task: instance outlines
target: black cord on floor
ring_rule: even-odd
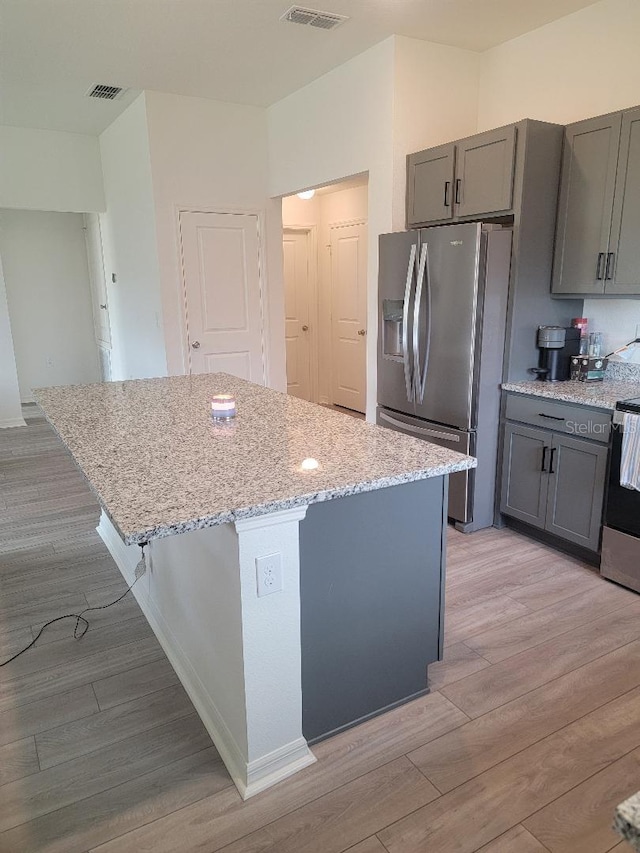
[[[98,610],[106,609],[116,604],[124,598],[142,576],[142,574],[136,576],[134,581],[123,594],[113,601],[105,605],[85,608],[78,614],[68,614],[51,619],[42,626],[36,636],[28,645],[8,659],[0,663],[0,667],[5,666],[27,651],[34,646],[46,628],[51,625],[59,621],[70,618],[76,619],[73,635],[76,640],[82,639],[89,629],[89,622],[84,616],[85,613]],[[79,633],[80,622],[84,623],[84,629]],[[142,551],[142,558],[141,563],[144,559],[144,545],[141,545]]]

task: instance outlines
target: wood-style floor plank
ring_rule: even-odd
[[[640,598],[636,597],[631,604],[614,612],[615,616],[607,615],[575,630],[562,635],[562,639],[554,638],[443,688],[441,692],[471,717],[478,717],[540,686],[628,643],[640,638]]]
[[[201,751],[212,743],[196,713],[187,716],[93,752],[90,760],[85,756],[72,760],[0,787],[0,831],[5,831],[33,819],[121,784],[179,759]]]
[[[322,796],[308,805],[290,813],[259,830],[224,848],[225,853],[318,853],[338,853],[373,834],[380,828],[395,820],[408,809],[413,810],[438,797],[438,792],[406,759],[402,757]],[[94,849],[97,853],[129,853],[152,849],[157,853],[175,851],[175,840],[167,844],[167,838],[159,838],[151,848],[146,840],[141,844],[135,832],[116,840]],[[181,853],[194,849],[186,826],[180,848]]]
[[[528,748],[378,833],[379,838],[391,853],[423,853],[427,849],[440,853],[473,853],[478,847],[491,841],[628,752],[640,744],[640,727],[637,722],[640,714],[640,687],[632,691]],[[467,835],[462,827],[473,829]]]
[[[18,780],[39,771],[38,755],[33,737],[27,737],[20,740],[12,742],[0,747],[0,790],[2,785]]]
[[[100,710],[90,683],[67,692],[58,694],[39,701],[6,710],[0,713],[0,745],[32,735],[36,735],[55,727],[96,713]]]
[[[166,658],[162,657],[148,664],[118,673],[108,678],[101,679],[93,682],[93,690],[97,699],[100,710],[106,710],[119,704],[128,702],[167,687],[173,686],[179,683],[177,675]]]
[[[192,850],[217,850],[304,806],[321,796],[407,754],[411,743],[417,745],[466,721],[466,717],[439,694],[435,693],[419,699],[318,744],[313,749],[317,762],[284,782],[245,802],[241,800],[235,788],[202,800],[134,832],[127,841],[136,850],[172,851],[179,847],[182,853]]]
[[[616,806],[640,789],[640,750],[636,749],[610,765],[525,821],[525,826],[553,853],[572,853],[578,849],[581,853],[606,853],[620,838],[612,828],[612,819]]]
[[[516,753],[640,685],[640,641],[636,641],[612,652],[484,715],[471,721],[410,753],[407,757],[443,792],[449,791]]]
[[[181,685],[177,685],[126,703],[117,705],[112,708],[48,730],[35,737],[41,769],[46,769],[126,739],[193,713],[193,706]]]
[[[448,684],[459,680],[480,670],[488,667],[491,664],[462,642],[457,644],[445,646],[443,660],[430,665],[428,674],[430,688],[435,691]]]
[[[169,764],[164,764],[156,769],[114,787],[72,803],[0,834],[0,851],[11,853],[31,851],[39,853],[84,853],[93,846],[99,845],[219,791],[233,787],[233,783],[213,746]]]
[[[633,592],[614,585],[604,585],[600,582],[596,587],[592,588],[540,610],[529,613],[503,626],[499,625],[467,639],[466,644],[493,663],[498,662],[550,639],[574,630],[591,621],[616,610],[635,600],[636,596]]]
[[[547,849],[521,825],[518,825],[494,841],[482,847],[477,853],[548,853]]]
[[[345,853],[386,853],[385,849],[375,835],[349,848]]]

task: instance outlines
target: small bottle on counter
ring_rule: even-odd
[[[579,355],[588,355],[588,319],[583,317],[579,318],[573,318],[571,322],[572,327],[580,329],[580,342]]]
[[[602,332],[592,332],[589,334],[588,349],[588,355],[594,358],[598,358],[602,355],[603,343],[603,336]]]

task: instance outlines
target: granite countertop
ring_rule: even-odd
[[[476,459],[225,374],[221,373],[40,389],[35,392],[37,402],[85,475],[101,505],[128,545],[156,538],[406,482],[436,477],[477,466]],[[215,424],[210,418],[210,398],[215,393],[232,393],[237,398],[238,414],[232,421]],[[301,470],[301,462],[308,458],[319,460],[318,469]]]
[[[601,382],[588,382],[570,381],[560,382],[528,381],[503,383],[501,387],[506,391],[547,398],[564,402],[581,404],[613,411],[618,401],[640,396],[640,381],[610,379],[606,378]]]
[[[629,798],[617,807],[614,822],[614,827],[619,834],[633,846],[636,850],[640,851],[640,792]]]

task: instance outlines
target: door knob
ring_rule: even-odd
[[[301,327],[304,332],[308,331],[309,327],[308,325],[304,325]]]
[[[357,333],[359,336],[363,336],[366,334],[366,330],[364,329],[362,329],[357,332]]]
[[[200,342],[198,341],[194,341],[191,346],[192,346],[193,349],[198,349],[200,346]]]
[[[105,310],[107,309],[107,305],[105,304],[100,304],[100,308]]]

